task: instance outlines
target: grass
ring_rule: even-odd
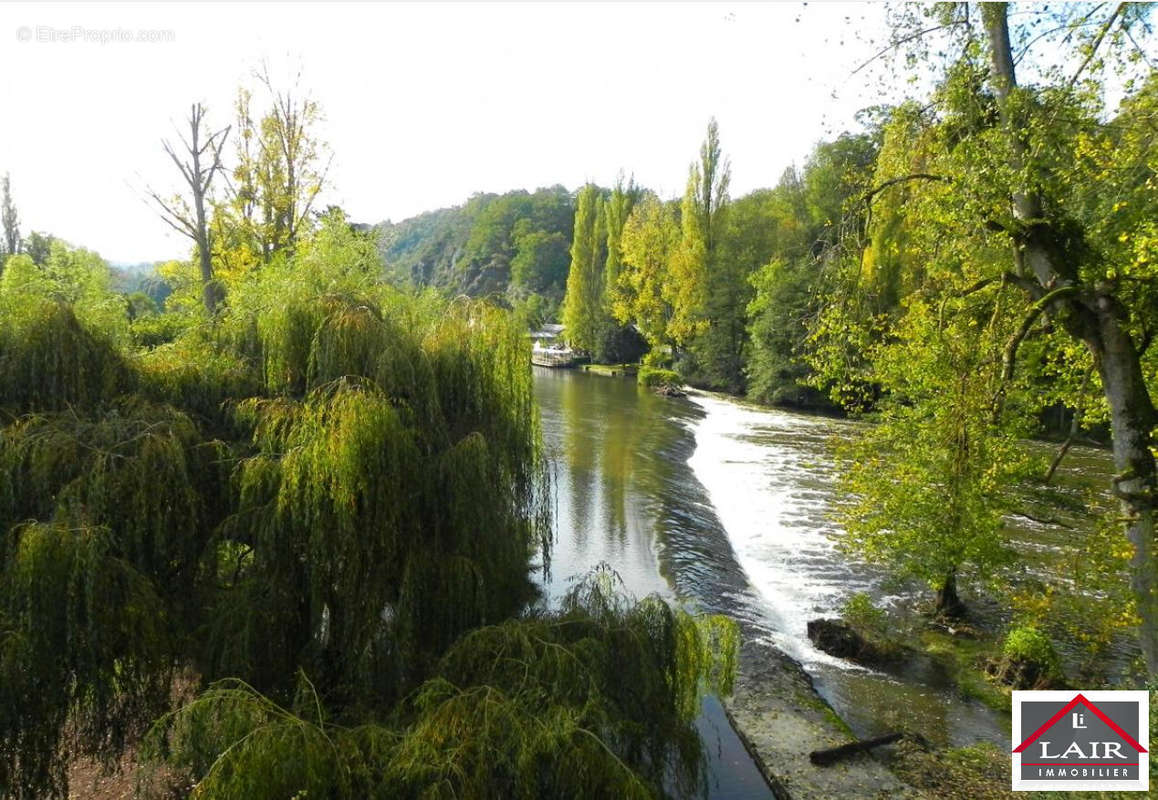
[[[587,364],[582,367],[584,371],[609,377],[618,377],[635,375],[639,368],[639,364],[596,364]]]
[[[999,654],[1000,642],[988,636],[974,639],[956,636],[934,629],[921,631],[919,638],[921,649],[940,663],[946,670],[952,681],[963,695],[975,699],[996,710],[1008,712],[1011,708],[1011,696],[1008,690],[991,682],[983,670],[986,659]]]
[[[902,780],[940,800],[1010,800],[1017,797],[1010,789],[1010,763],[1008,755],[992,744],[984,743],[958,748],[927,750],[913,742],[903,741],[897,746],[892,768]]]

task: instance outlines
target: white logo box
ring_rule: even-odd
[[[1098,779],[1090,780],[1061,779],[1021,780],[1023,753],[1012,752],[1012,791],[1148,791],[1149,775],[1149,692],[1133,690],[1104,690],[1092,691],[1070,690],[1051,690],[1047,691],[1012,691],[1012,739],[1011,750],[1015,749],[1036,731],[1022,729],[1022,702],[1053,702],[1068,703],[1080,695],[1095,706],[1100,702],[1136,702],[1139,707],[1139,725],[1137,741],[1147,752],[1137,754],[1138,778],[1134,780]],[[1064,724],[1064,720],[1059,720],[1057,724]],[[1085,710],[1079,702],[1079,709]]]

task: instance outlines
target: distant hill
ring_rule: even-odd
[[[143,275],[152,273],[158,264],[165,263],[162,261],[140,262],[136,263],[113,261],[107,261],[108,265],[112,269],[122,273]]]
[[[574,214],[574,194],[564,187],[556,186],[529,192],[520,190],[501,194],[475,194],[464,205],[432,211],[395,223],[387,221],[375,226],[390,277],[415,286],[432,286],[452,292],[478,296],[496,293],[539,294],[557,300],[562,297],[566,283]]]
[[[131,294],[135,292],[144,292],[160,305],[171,292],[171,287],[156,273],[156,267],[164,261],[134,263],[120,262],[107,262],[111,276],[111,286],[113,290],[125,294]]]

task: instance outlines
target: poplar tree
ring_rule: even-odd
[[[17,210],[12,200],[10,188],[10,177],[6,172],[0,185],[0,192],[3,196],[0,200],[0,224],[3,228],[5,248],[3,252],[3,256],[13,256],[19,254],[20,246],[19,221]],[[0,257],[0,275],[4,268],[4,259]]]
[[[605,305],[610,309],[618,282],[623,262],[622,238],[625,225],[632,211],[642,194],[642,190],[637,186],[632,178],[625,184],[621,173],[604,207],[607,249],[605,269]]]
[[[719,247],[723,235],[729,198],[730,163],[723,157],[719,139],[718,124],[714,118],[708,124],[707,134],[700,150],[700,160],[690,165],[687,186],[681,206],[681,240],[670,263],[673,313],[669,329],[677,345],[687,346],[708,328],[708,301],[713,270],[718,266]]]
[[[563,308],[563,321],[568,341],[576,348],[590,352],[595,350],[600,339],[603,316],[604,290],[604,251],[606,239],[602,193],[595,184],[587,184],[579,191],[571,253],[571,262]]]

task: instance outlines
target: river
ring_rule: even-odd
[[[573,371],[535,368],[536,391],[541,409],[544,444],[554,472],[556,541],[546,593],[557,598],[579,577],[603,561],[614,567],[628,590],[638,596],[654,592],[703,610],[727,614],[740,622],[745,636],[788,654],[806,669],[818,691],[859,736],[871,736],[906,725],[938,744],[963,745],[986,739],[1004,746],[1009,738],[1008,717],[919,674],[900,679],[850,665],[816,650],[806,636],[807,620],[836,614],[851,592],[867,591],[879,602],[890,602],[878,572],[835,551],[832,511],[836,490],[829,447],[833,438],[851,435],[860,423],[749,406],[717,395],[695,393],[686,399],[669,399],[638,388],[634,381]],[[717,800],[772,796],[715,700],[710,698],[698,723],[711,752],[711,796]],[[1081,447],[1061,482],[1076,494],[1109,473],[1106,454]],[[1024,521],[1012,521],[1014,541],[1051,545],[1056,531]]]

